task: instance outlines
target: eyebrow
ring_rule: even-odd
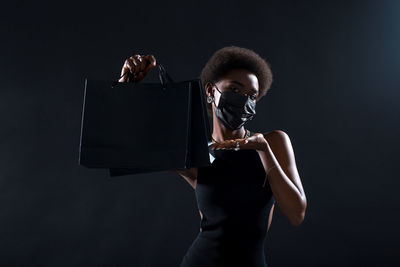
[[[234,80],[230,80],[230,82],[235,83],[243,87],[244,87],[244,84],[243,84],[239,82]],[[251,90],[257,93],[259,91],[257,89],[253,88]]]

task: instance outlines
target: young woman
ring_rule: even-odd
[[[194,168],[184,171],[175,170],[194,188],[201,219],[199,233],[181,261],[181,267],[206,266],[267,266],[264,250],[264,242],[271,223],[275,203],[293,226],[300,225],[304,218],[307,204],[306,197],[296,165],[294,153],[288,134],[281,130],[275,130],[265,133],[255,133],[245,128],[245,124],[254,117],[256,104],[267,92],[272,82],[272,74],[267,62],[252,50],[235,46],[229,46],[216,50],[201,72],[201,80],[207,100],[207,110],[212,119],[213,130],[209,150],[213,160],[211,166]],[[126,60],[122,70],[120,82],[139,82],[157,64],[153,55],[136,55]]]

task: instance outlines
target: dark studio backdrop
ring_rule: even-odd
[[[1,147],[0,154],[0,264],[34,264],[53,266],[83,264],[124,264],[134,266],[177,266],[199,231],[199,216],[193,190],[186,181],[175,173],[163,172],[109,179],[106,171],[86,168],[78,165],[80,125],[85,77],[109,80],[118,79],[124,59],[134,54],[153,54],[175,80],[198,78],[202,68],[214,51],[228,45],[236,45],[252,49],[270,62],[275,78],[269,93],[257,105],[257,116],[246,126],[253,131],[265,132],[277,129],[285,131],[291,139],[308,203],[305,220],[299,227],[292,227],[277,207],[266,242],[266,255],[270,266],[384,266],[400,264],[398,253],[400,200],[398,194],[400,184],[398,175],[400,70],[400,1],[247,1],[233,2],[189,1],[178,3],[164,1],[96,2],[89,3],[12,1],[1,5],[0,94]]]

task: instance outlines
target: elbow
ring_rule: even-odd
[[[297,212],[293,214],[289,220],[290,224],[293,226],[299,226],[304,221],[306,208],[307,204],[306,200],[304,200],[301,207],[300,211]]]
[[[292,216],[289,221],[292,226],[297,226],[302,225],[300,224],[304,221],[305,213],[306,212],[300,212],[302,213],[295,215],[297,216]]]

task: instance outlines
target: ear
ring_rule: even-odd
[[[205,88],[207,96],[214,96],[214,88],[212,84],[213,83],[207,82],[205,86]]]

